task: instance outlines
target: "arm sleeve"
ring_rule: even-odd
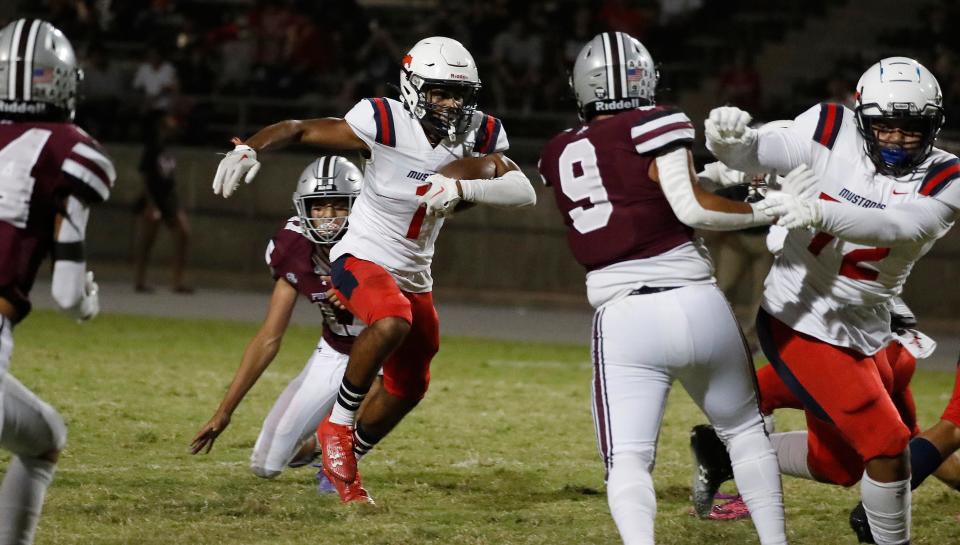
[[[66,212],[55,238],[53,253],[54,258],[51,292],[53,299],[62,310],[69,313],[78,310],[85,294],[86,266],[83,246],[86,226],[89,215],[89,208],[78,199],[72,196],[67,198]]]
[[[849,204],[824,201],[818,201],[822,215],[820,229],[850,242],[873,246],[888,247],[933,240],[942,236],[949,230],[960,215],[959,211],[935,199],[924,198],[918,200],[882,209],[857,207]]]
[[[713,230],[736,230],[763,225],[769,225],[772,221],[751,204],[752,214],[746,214],[719,212],[703,208],[695,196],[690,176],[690,167],[688,157],[688,152],[684,147],[669,152],[656,158],[661,187],[671,207],[681,222],[693,228]]]
[[[500,177],[487,180],[461,180],[460,183],[463,195],[463,200],[467,201],[487,204],[504,207],[520,207],[536,205],[536,193],[526,175],[521,170],[512,170]]]

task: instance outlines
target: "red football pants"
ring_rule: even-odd
[[[336,260],[331,266],[331,279],[339,299],[349,311],[369,326],[379,320],[390,317],[400,318],[410,323],[410,330],[402,343],[383,363],[383,384],[386,391],[402,399],[419,400],[426,394],[430,378],[430,364],[439,347],[439,322],[432,298],[432,292],[412,293],[401,290],[388,272],[375,263],[346,255]]]
[[[761,310],[757,324],[761,345],[771,364],[758,372],[762,409],[766,414],[778,407],[801,408],[805,411],[808,431],[808,467],[819,480],[849,486],[861,479],[865,461],[880,456],[896,456],[906,448],[915,420],[913,402],[907,386],[916,364],[912,357],[904,358],[905,350],[896,350],[898,370],[896,374],[887,357],[890,348],[869,357],[850,349],[834,346],[793,330]],[[910,414],[910,428],[899,415],[901,409]],[[895,387],[900,389],[901,395],[894,396]],[[901,403],[895,403],[893,397],[901,398]]]

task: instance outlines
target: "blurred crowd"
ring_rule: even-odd
[[[488,0],[387,2],[368,7],[354,0],[21,0],[16,16],[31,14],[50,20],[70,37],[83,57],[85,97],[79,120],[101,139],[137,139],[143,130],[135,123],[120,122],[162,110],[177,120],[178,140],[189,144],[209,141],[210,127],[219,121],[217,136],[239,117],[256,126],[264,119],[217,107],[232,100],[255,99],[265,114],[287,116],[281,106],[312,105],[310,110],[299,115],[340,115],[363,96],[394,96],[400,57],[418,38],[436,34],[452,36],[462,41],[477,59],[484,84],[483,107],[511,119],[512,133],[518,134],[515,120],[546,112],[572,113],[572,98],[568,88],[568,72],[580,47],[599,30],[622,30],[640,39],[664,67],[658,97],[667,102],[708,76],[716,79],[720,102],[737,105],[764,118],[778,118],[777,103],[764,95],[762,76],[752,64],[759,45],[778,38],[790,25],[822,10],[834,0],[786,0],[773,7],[759,0],[730,0],[719,4],[697,0],[549,0],[542,2]],[[898,33],[896,40],[878,35],[892,47],[909,46],[937,74],[946,93],[948,111],[960,110],[960,43],[949,39],[947,22],[960,14],[960,4],[946,0],[930,0],[922,29]],[[842,58],[825,77],[808,82],[807,96],[850,103],[857,76],[876,59]],[[735,15],[760,15],[759,20],[741,18],[747,27],[715,23]]]

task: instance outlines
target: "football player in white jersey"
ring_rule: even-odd
[[[268,244],[265,258],[276,283],[263,324],[248,345],[236,373],[215,414],[192,439],[191,450],[195,454],[205,449],[209,452],[218,436],[226,429],[235,410],[277,354],[299,295],[318,305],[324,320],[323,335],[303,370],[280,394],[265,420],[251,455],[250,471],[262,478],[275,478],[286,467],[300,467],[312,461],[316,455],[315,431],[320,422],[330,411],[337,396],[351,346],[364,325],[347,312],[334,307],[327,299],[330,267],[329,250],[347,232],[351,207],[360,190],[361,171],[346,158],[337,156],[323,156],[311,162],[299,177],[293,199],[297,215],[290,217]],[[349,496],[370,497],[361,486],[353,486]],[[321,491],[326,492],[330,482],[319,473]],[[373,390],[378,389],[380,383],[375,381]]]
[[[857,84],[855,112],[835,104],[819,104],[797,117],[789,128],[760,131],[748,128],[750,115],[734,107],[714,108],[705,124],[708,148],[727,165],[746,172],[785,171],[806,163],[820,176],[820,199],[808,201],[788,195],[767,195],[762,209],[781,218],[777,224],[792,229],[767,278],[758,325],[762,348],[783,381],[804,404],[809,434],[830,445],[829,453],[837,457],[858,457],[866,462],[860,491],[874,539],[882,545],[910,542],[910,471],[907,446],[910,435],[891,398],[892,373],[882,349],[892,338],[888,300],[900,293],[914,263],[951,228],[960,213],[960,160],[933,146],[944,120],[941,91],[932,73],[911,58],[885,58],[866,71]]]
[[[354,343],[332,415],[318,427],[324,467],[330,477],[343,484],[358,482],[353,442],[371,447],[420,401],[428,387],[430,361],[439,348],[439,323],[432,299],[431,263],[435,241],[445,217],[451,215],[460,201],[511,207],[534,205],[537,196],[525,175],[502,154],[509,144],[500,120],[475,110],[480,79],[472,56],[459,42],[442,36],[420,40],[403,58],[400,74],[401,99],[379,98],[363,99],[341,119],[290,120],[268,126],[237,146],[220,163],[213,183],[214,191],[228,197],[242,180],[250,182],[258,170],[257,153],[296,142],[334,150],[360,151],[367,156],[361,193],[351,211],[351,229],[331,250],[332,299],[368,325]],[[448,163],[464,157],[487,157],[496,167],[496,177],[489,180],[455,180],[435,173]],[[354,427],[357,409],[382,365],[384,387],[372,397],[362,417]]]

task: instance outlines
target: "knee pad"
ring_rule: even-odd
[[[50,440],[46,448],[41,448],[40,453],[47,453],[53,451],[62,451],[66,445],[67,437],[67,431],[65,423],[62,417],[54,408],[45,403],[41,411],[42,417],[49,431]]]

